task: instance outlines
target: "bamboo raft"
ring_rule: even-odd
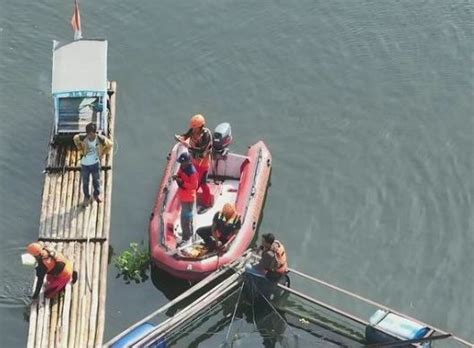
[[[101,176],[102,204],[93,203],[86,208],[79,206],[83,199],[80,165],[80,155],[74,145],[60,146],[49,145],[46,163],[38,240],[43,241],[62,253],[73,262],[74,268],[78,273],[78,280],[74,285],[68,284],[64,292],[51,300],[44,297],[43,289],[37,301],[31,304],[27,347],[97,347],[102,345],[104,328],[106,290],[111,208],[113,151],[102,159]],[[110,99],[109,126],[107,136],[113,141],[116,110],[116,82],[110,82],[108,88]]]

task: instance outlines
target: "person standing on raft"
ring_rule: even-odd
[[[46,247],[41,243],[30,243],[27,248],[27,252],[33,256],[37,260],[36,275],[37,279],[35,291],[32,296],[32,299],[37,299],[43,284],[45,275],[47,280],[45,292],[45,297],[52,298],[61,292],[72,279],[73,285],[77,279],[77,272],[73,270],[73,263],[62,254],[50,248]]]
[[[199,210],[200,213],[213,206],[213,196],[207,183],[207,177],[210,165],[212,145],[212,132],[204,126],[206,122],[203,115],[198,114],[191,117],[189,124],[190,128],[187,132],[181,135],[175,135],[175,138],[185,146],[187,147],[193,158],[193,164],[197,171],[198,175],[199,185],[198,189],[201,188],[202,192],[202,204]]]
[[[97,203],[101,203],[100,195],[100,159],[109,152],[113,144],[111,140],[104,136],[97,133],[97,126],[93,123],[86,124],[86,134],[78,134],[73,137],[73,141],[77,148],[82,153],[81,164],[81,172],[83,184],[84,201],[82,204],[83,207],[87,207],[91,203],[91,199],[89,189],[89,179],[92,174],[93,188],[93,196]]]

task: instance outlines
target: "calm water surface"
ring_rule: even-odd
[[[151,1],[81,1],[81,5],[84,35],[109,38],[109,77],[118,81],[119,91],[111,241],[116,252],[124,249],[130,241],[147,240],[147,223],[173,134],[184,129],[191,114],[204,113],[212,129],[222,120],[232,123],[236,151],[244,151],[248,145],[262,138],[269,146],[274,157],[273,183],[268,197],[261,231],[272,231],[285,242],[292,266],[474,341],[474,265],[473,101],[473,1],[314,1]],[[52,116],[50,92],[52,39],[69,40],[72,36],[69,24],[73,1],[50,1],[0,0],[0,215],[2,239],[0,246],[0,336],[4,347],[20,347],[26,344],[27,323],[24,318],[33,273],[21,266],[19,256],[27,243],[37,238],[43,163]],[[108,285],[106,335],[108,339],[168,300],[169,292],[159,290],[149,281],[139,285],[127,285],[115,278],[116,270],[110,266]],[[251,344],[258,346],[261,340],[257,338]]]

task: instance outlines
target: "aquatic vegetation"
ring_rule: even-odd
[[[128,284],[132,281],[139,283],[148,279],[147,272],[149,268],[151,260],[150,253],[147,247],[144,246],[143,241],[140,245],[134,242],[129,244],[131,246],[120,255],[113,258],[112,261],[119,271],[117,278],[122,276],[126,283]]]

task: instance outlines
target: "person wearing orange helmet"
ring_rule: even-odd
[[[199,187],[202,191],[202,204],[201,211],[208,208],[212,207],[213,203],[213,197],[210,191],[209,185],[207,183],[207,177],[210,165],[212,144],[212,132],[204,126],[206,122],[203,115],[198,114],[191,117],[189,124],[189,128],[187,132],[181,135],[176,135],[175,138],[185,146],[187,147],[193,158],[193,164],[198,172],[199,182]]]
[[[209,251],[212,251],[225,245],[241,228],[241,218],[236,211],[235,205],[231,203],[225,203],[221,211],[217,212],[216,213],[213,218],[213,223],[211,229],[206,229],[198,231],[199,236],[202,238]]]
[[[73,263],[62,254],[46,246],[39,242],[28,244],[27,248],[27,252],[36,258],[37,264],[36,271],[37,281],[35,290],[32,296],[33,299],[37,299],[43,284],[45,275],[47,276],[47,282],[45,292],[45,296],[48,298],[52,298],[61,292],[72,279],[73,283],[77,280],[77,272],[73,270]]]

